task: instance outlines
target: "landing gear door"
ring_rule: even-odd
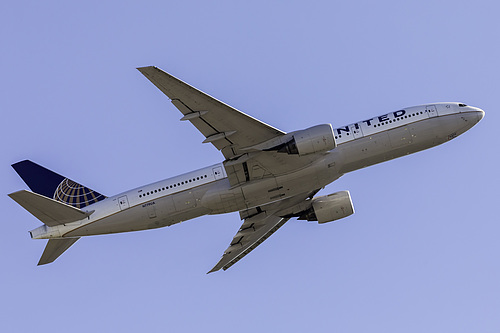
[[[435,105],[429,105],[427,106],[426,107],[425,113],[426,112],[427,112],[429,116],[429,118],[436,117],[437,115],[437,110]]]

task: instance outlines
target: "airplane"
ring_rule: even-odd
[[[38,265],[48,264],[54,261],[80,238],[86,236],[144,230],[168,226],[208,214],[220,214],[238,211],[243,222],[219,261],[208,273],[229,268],[253,250],[292,218],[317,222],[321,224],[341,219],[355,213],[349,191],[341,191],[327,195],[315,196],[321,189],[347,173],[436,146],[455,138],[470,129],[484,117],[484,110],[456,102],[433,103],[405,108],[334,129],[331,124],[323,124],[287,133],[262,122],[208,95],[154,66],[137,69],[168,97],[173,105],[183,114],[181,121],[189,121],[205,136],[203,143],[211,143],[224,155],[223,162],[137,188],[109,197],[47,169],[27,159],[11,165],[32,191],[23,190],[8,194],[12,199],[41,221],[43,225],[30,231],[31,239],[49,239]]]

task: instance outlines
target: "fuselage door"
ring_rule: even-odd
[[[356,139],[362,137],[363,135],[361,128],[359,124],[354,124],[350,125],[350,131],[352,134],[354,139]]]
[[[120,210],[124,210],[130,207],[129,206],[129,205],[127,196],[121,196],[123,197],[119,197],[118,200],[120,208]]]
[[[218,167],[213,168],[213,173],[216,180],[221,179],[223,178],[223,174],[222,167],[220,166],[216,166]]]
[[[437,115],[437,110],[435,105],[430,105],[426,106],[426,108],[425,112],[427,112],[429,116],[429,118],[434,117],[438,116]]]

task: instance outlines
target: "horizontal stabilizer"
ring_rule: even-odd
[[[80,238],[68,238],[66,239],[50,239],[47,244],[43,253],[37,265],[42,265],[50,263],[54,261],[71,246]]]
[[[20,191],[9,194],[10,197],[29,212],[45,224],[49,226],[54,226],[81,220],[91,215],[95,211],[86,212],[64,203],[46,197],[42,195],[25,190]]]

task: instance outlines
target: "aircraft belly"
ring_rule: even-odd
[[[90,222],[71,231],[64,235],[65,237],[83,236],[105,234],[124,232],[128,231],[143,230],[139,227],[144,224],[144,220],[143,211],[140,206],[136,206],[103,218],[96,221]]]
[[[172,225],[190,219],[207,214],[211,211],[199,204],[200,199],[199,194],[193,190],[179,193],[156,199],[124,210],[79,227],[72,231],[65,234],[66,237],[95,235],[126,232],[144,230],[158,228]]]
[[[335,163],[330,163],[330,156],[325,155],[325,158],[323,158],[316,163],[308,167],[293,173],[277,177],[276,180],[280,188],[281,186],[284,197],[290,197],[298,195],[298,194],[313,191],[319,189],[327,185],[342,176],[337,171]]]
[[[332,159],[325,157],[320,159],[316,163],[292,173],[257,181],[250,182],[241,186],[245,199],[246,207],[250,208],[295,196],[302,193],[311,192],[325,186],[341,176],[337,171],[334,163],[329,163]]]
[[[389,141],[390,139],[390,144],[392,148],[398,148],[403,147],[412,143],[413,141],[413,137],[412,133],[411,128],[410,126],[401,126],[403,127],[396,128],[392,130],[388,131]]]
[[[474,125],[473,121],[466,119],[460,114],[455,114],[444,116],[431,118],[368,136],[345,143],[336,148],[337,152],[338,169],[342,174],[383,162],[433,147],[448,141],[463,133]]]
[[[413,138],[411,153],[429,148],[446,142],[463,133],[474,125],[472,124],[468,124],[463,118],[462,114],[452,114],[450,115],[442,116],[411,124],[411,130]]]
[[[212,186],[203,196],[200,201],[201,205],[210,210],[210,214],[220,214],[242,210],[277,201],[303,193],[307,192],[311,192],[325,186],[341,176],[337,171],[334,163],[328,165],[326,158],[321,158],[319,161],[295,172],[275,177],[272,176],[261,179],[250,180],[234,187],[231,186],[229,179],[224,179],[216,182]]]
[[[241,190],[241,186],[231,187],[228,177],[214,182],[210,187],[201,197],[199,201],[201,205],[206,208],[209,212],[208,214],[219,214],[237,211],[246,208],[243,195]]]
[[[391,149],[389,136],[388,136],[387,132],[382,132],[346,143],[336,148],[337,154],[335,159],[340,173],[346,173],[388,160],[388,153]]]

